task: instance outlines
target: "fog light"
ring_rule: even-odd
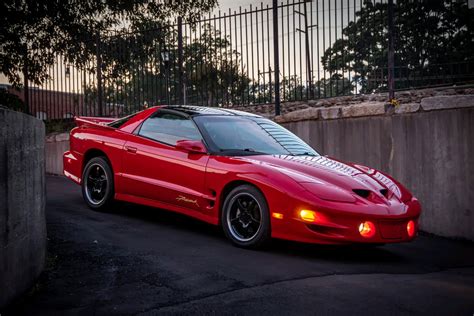
[[[375,231],[376,231],[374,223],[370,222],[371,221],[367,221],[362,223],[359,225],[359,231],[362,237],[369,238],[373,237],[375,235]]]
[[[283,219],[283,215],[284,214],[280,213],[273,212],[272,215],[274,218],[279,219]]]
[[[407,232],[409,237],[413,237],[415,234],[415,222],[412,220],[410,220],[407,224]]]
[[[299,214],[301,219],[308,222],[315,222],[317,217],[315,212],[314,211],[306,210],[301,210]]]

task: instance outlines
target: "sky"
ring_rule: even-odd
[[[253,1],[251,0],[219,0],[219,7],[216,11],[219,9],[222,11],[228,12],[229,8],[233,11],[235,10],[235,11],[239,10],[239,6],[243,7],[242,8],[242,9],[247,8],[252,4],[254,6],[260,6],[260,3],[263,3],[265,7],[267,3],[268,4],[270,5],[272,4],[272,0]]]

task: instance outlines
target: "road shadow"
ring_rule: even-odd
[[[338,261],[346,263],[352,262],[361,263],[394,263],[407,261],[407,258],[393,251],[385,246],[365,245],[327,245],[309,244],[292,241],[273,239],[267,246],[260,250],[255,250],[259,253],[263,252],[276,255],[284,256],[297,257],[309,259],[322,259],[330,261]],[[229,240],[225,237],[221,227],[208,224],[188,216],[163,209],[159,209],[130,203],[118,202],[110,213],[120,216],[134,218],[176,230],[203,236],[214,238],[220,242],[225,243],[227,247],[231,247],[238,251],[243,251],[256,252],[253,250],[246,250],[233,246]]]

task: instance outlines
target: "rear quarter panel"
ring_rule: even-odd
[[[116,191],[120,190],[120,175],[122,168],[122,149],[130,134],[116,129],[88,127],[77,127],[72,130],[70,134],[70,150],[64,154],[64,171],[65,175],[80,184],[82,180],[82,172],[85,165],[87,163],[86,159],[92,151],[101,152],[109,161],[114,174],[115,186]]]

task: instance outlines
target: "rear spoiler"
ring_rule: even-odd
[[[75,122],[78,127],[85,126],[90,126],[108,128],[113,128],[107,125],[107,124],[112,122],[118,120],[118,118],[95,117],[91,117],[79,116],[80,117],[75,117],[74,120]]]

